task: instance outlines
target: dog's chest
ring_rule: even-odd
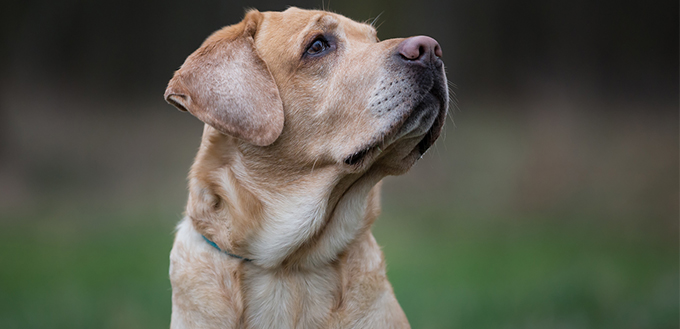
[[[334,307],[337,303],[337,294],[340,282],[339,275],[333,267],[329,266],[324,268],[301,272],[281,271],[270,271],[258,268],[247,269],[242,282],[245,300],[244,307],[245,317],[248,328],[321,328],[326,327]]]

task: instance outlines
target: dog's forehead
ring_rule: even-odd
[[[357,41],[372,42],[377,40],[376,31],[371,25],[357,22],[346,17],[335,13],[325,11],[313,10],[305,10],[293,7],[281,12],[263,12],[265,18],[260,28],[266,37],[284,43],[288,46],[298,45],[304,42],[305,38],[309,33],[318,32],[326,33],[335,32],[348,39]]]

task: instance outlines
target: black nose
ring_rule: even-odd
[[[399,53],[403,59],[410,61],[421,61],[421,62],[433,60],[442,57],[442,51],[440,46],[435,39],[425,36],[417,36],[415,37],[407,38],[400,43],[397,48]]]

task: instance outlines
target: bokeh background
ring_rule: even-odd
[[[679,328],[678,220],[679,186],[678,103],[678,1],[493,0],[349,1],[157,1],[3,0],[0,21],[0,328],[168,328],[170,317],[170,286],[166,273],[174,226],[181,217],[186,197],[186,174],[199,144],[203,124],[166,104],[161,97],[173,72],[210,32],[240,20],[246,7],[280,11],[291,5],[309,8],[328,8],[360,21],[378,20],[380,39],[426,34],[437,38],[443,49],[449,79],[457,96],[443,138],[406,176],[386,178],[382,215],[373,230],[387,257],[389,278],[413,328]]]

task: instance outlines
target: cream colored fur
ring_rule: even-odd
[[[446,114],[448,97],[443,66],[438,58],[422,70],[403,64],[397,49],[404,39],[378,41],[374,28],[329,12],[292,9],[281,12],[248,12],[243,21],[214,33],[191,55],[170,82],[165,94],[168,102],[206,122],[202,142],[190,174],[186,217],[180,222],[171,255],[170,277],[173,289],[172,328],[406,328],[410,327],[386,277],[383,255],[369,229],[380,212],[379,188],[382,177],[405,173],[439,135]],[[308,53],[308,45],[321,36],[331,48],[320,55]],[[200,235],[210,238],[222,249],[253,260],[246,261],[226,255],[209,245]]]

